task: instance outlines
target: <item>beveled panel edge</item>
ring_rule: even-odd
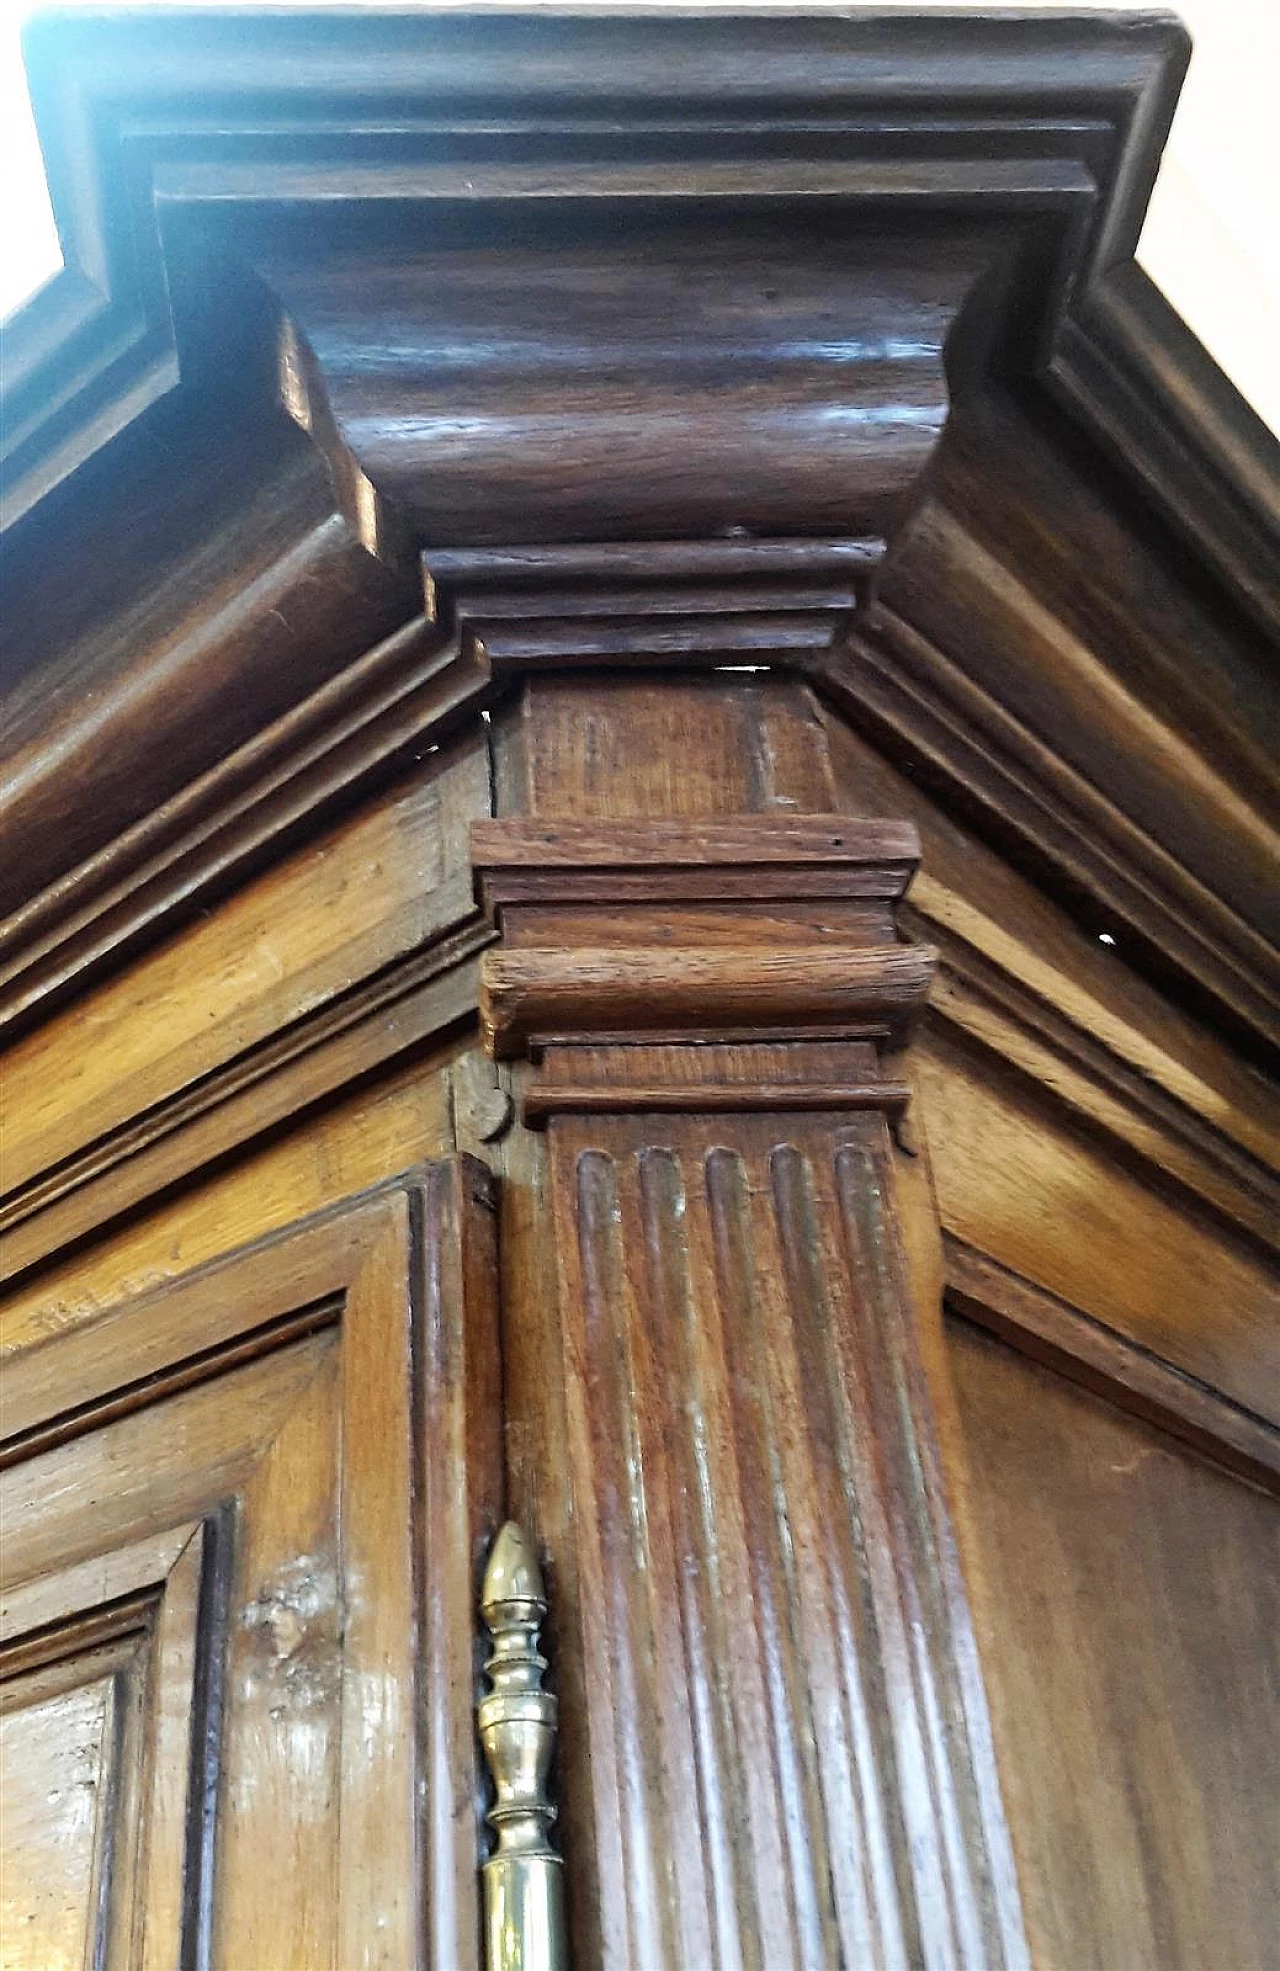
[[[400,1685],[415,1744],[415,1783],[390,1795],[413,1825],[414,1860],[420,1867],[415,1924],[424,1962],[456,1971],[479,1971],[476,1821],[458,1805],[481,1799],[472,1707],[474,1562],[502,1517],[503,1493],[494,1177],[472,1157],[456,1154],[429,1159],[295,1222],[210,1259],[9,1357],[5,1373],[21,1377],[36,1397],[51,1356],[56,1370],[43,1378],[54,1399],[40,1414],[49,1433],[74,1434],[109,1420],[124,1402],[162,1402],[169,1385],[185,1389],[320,1330],[354,1320],[368,1331],[337,1391],[340,1405],[349,1403],[353,1386],[378,1387],[380,1351],[375,1339],[391,1298],[401,1302],[400,1367],[412,1381],[411,1400],[401,1411],[409,1482],[403,1495],[414,1620],[422,1635],[414,1655],[417,1701],[406,1680]],[[58,1408],[68,1371],[89,1401]],[[159,1376],[136,1377],[139,1346]],[[206,1890],[213,1816],[204,1813]],[[386,1792],[371,1801],[369,1819],[388,1810]],[[216,1508],[201,1523],[218,1534],[222,1516]],[[204,1744],[208,1721],[201,1719],[189,1742]],[[407,1873],[395,1888],[414,1894]]]
[[[1237,1474],[1280,1494],[1280,1418],[1250,1411],[1193,1375],[944,1229],[944,1306],[1116,1406],[1158,1427]]]

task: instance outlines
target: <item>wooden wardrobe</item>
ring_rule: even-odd
[[[548,1971],[893,1971],[1274,1971],[1280,1962],[1280,1309],[1276,1288],[1278,447],[1136,266],[1132,253],[1188,52],[1172,17],[627,12],[123,12],[36,19],[27,52],[67,267],[6,329],[2,912],[4,1302],[0,1311],[0,1961],[7,1971]],[[481,1922],[495,1755],[476,1733],[491,1634],[547,1749],[559,1701],[549,1788],[568,1943]],[[517,1774],[502,1834],[541,1853],[548,1819],[534,1766]]]

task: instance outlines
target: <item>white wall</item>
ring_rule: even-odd
[[[1195,51],[1140,247],[1139,258],[1247,398],[1280,434],[1280,12],[1280,0],[1179,0],[1178,9],[1195,37]],[[9,312],[58,267],[58,254],[20,67],[17,32],[30,0],[0,0],[0,175],[5,207],[0,234],[0,316]],[[1084,6],[1133,11],[1110,0],[1081,0]],[[1003,0],[1026,9],[1051,5],[1053,0]],[[710,5],[742,6],[745,0],[709,0]],[[472,0],[472,4],[509,4],[509,0]]]

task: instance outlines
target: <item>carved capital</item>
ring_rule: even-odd
[[[913,827],[903,823],[787,814],[718,820],[591,823],[481,822],[472,831],[479,894],[502,932],[502,945],[486,954],[480,985],[485,1043],[498,1059],[530,1058],[539,1069],[525,1094],[524,1118],[533,1124],[556,1112],[902,1109],[908,1090],[884,1070],[882,1053],[902,1044],[928,992],[936,957],[931,948],[897,941],[894,911],[916,867],[920,847]]]

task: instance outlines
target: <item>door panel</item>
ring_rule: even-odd
[[[968,1524],[975,1538],[974,1602],[1035,1963],[1049,1971],[1265,1970],[1275,1964],[1280,1925],[1280,1506],[1274,1496],[1218,1468],[1167,1435],[1069,1383],[960,1319],[949,1323],[950,1350],[970,1468]]]
[[[474,1557],[496,1518],[499,1461],[491,1202],[483,1172],[458,1159],[273,1239],[11,1360],[7,1368],[0,1480],[4,1606],[0,1644],[5,1802],[46,1801],[5,1867],[3,1934],[38,1938],[37,1964],[338,1968],[475,1962],[475,1858],[471,1616]],[[432,1679],[431,1788],[418,1701],[419,1676]],[[423,1622],[427,1588],[450,1619]]]
[[[95,1665],[85,1681],[68,1688],[42,1689],[43,1679],[17,1684],[6,1692],[6,1708],[0,1716],[0,1824],[6,1832],[0,1901],[0,1961],[11,1971],[75,1971],[92,1963],[105,1849],[110,1836],[103,1807],[115,1780],[116,1678],[110,1665]]]
[[[4,1945],[0,1963],[57,1971],[63,1966],[157,1965],[181,1962],[188,1815],[199,1802],[192,1769],[193,1750],[209,1729],[209,1657],[198,1663],[197,1631],[202,1586],[212,1559],[213,1525],[186,1522],[6,1590],[0,1621],[0,1787],[5,1813]],[[16,1517],[10,1549],[10,1486],[0,1481],[6,1579],[21,1572],[24,1552]]]

